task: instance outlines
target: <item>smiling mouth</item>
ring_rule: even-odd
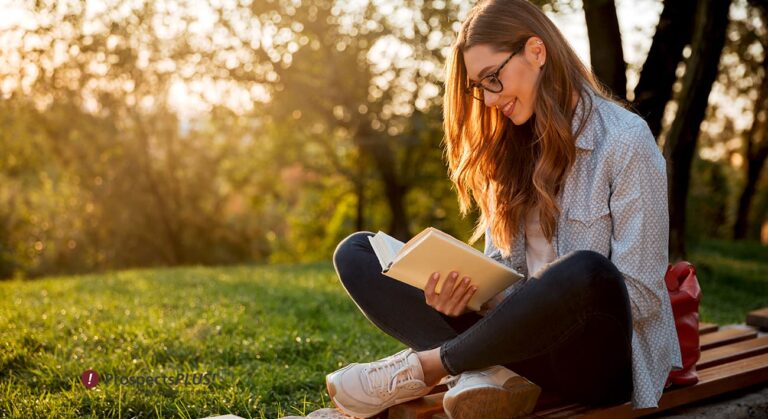
[[[501,109],[502,113],[507,117],[511,115],[515,108],[515,106],[517,99],[513,99],[513,100],[509,102],[504,106]]]

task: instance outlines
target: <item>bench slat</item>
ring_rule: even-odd
[[[591,417],[631,417],[653,413],[701,400],[712,396],[742,388],[755,383],[768,381],[768,336],[757,338],[756,330],[734,329],[719,330],[719,325],[703,323],[699,327],[702,356],[697,364],[700,380],[697,385],[665,391],[658,409],[632,410],[630,403],[603,409],[590,409],[580,404],[557,405],[562,403],[556,396],[545,393],[541,395],[533,416],[538,417],[557,418],[585,414]],[[448,419],[442,409],[442,398],[446,388],[442,385],[422,401],[409,402],[389,409],[389,419]]]
[[[768,353],[768,336],[763,336],[755,339],[751,339],[703,351],[696,367],[699,371],[704,369],[764,353]]]
[[[721,347],[725,349],[715,354],[719,363],[723,363],[742,358],[752,355],[762,353],[758,350],[748,355],[740,356],[737,354],[742,352],[739,348],[731,348],[732,345],[728,345],[734,338],[734,333],[726,331],[717,335],[713,335],[705,342],[711,347],[716,348],[720,345],[726,345]],[[574,413],[580,405],[575,404],[567,405],[561,405],[556,397],[551,397],[550,393],[543,393],[542,398],[550,396],[551,400],[547,400],[537,405],[536,414],[551,417],[557,417],[557,412],[565,410],[570,414]],[[700,323],[699,327],[700,339],[702,335],[717,332],[720,326],[712,323]],[[710,364],[701,365],[697,362],[697,369],[701,369],[716,365],[718,363],[712,364],[710,359],[706,359]],[[702,351],[703,358],[708,351]],[[587,410],[582,407],[581,410]],[[741,338],[741,334],[737,335]]]
[[[700,336],[700,348],[702,351],[729,344],[757,337],[757,332],[753,329],[728,329],[706,334]]]
[[[700,323],[699,326],[699,334],[701,335],[717,331],[719,329],[719,325],[712,323]]]
[[[558,415],[572,416],[584,413],[582,418],[628,418],[651,414],[699,401],[713,396],[726,393],[768,381],[768,354],[759,355],[702,370],[699,374],[701,380],[696,385],[674,389],[665,392],[660,401],[658,408],[632,410],[630,402],[612,407],[585,411],[577,408],[569,412],[559,410]]]
[[[387,419],[431,419],[435,414],[443,412],[442,403],[444,392],[440,393],[433,393],[419,399],[393,406],[388,409],[388,414]]]
[[[747,314],[746,324],[763,329],[768,329],[768,308],[762,308],[764,309],[755,310]]]

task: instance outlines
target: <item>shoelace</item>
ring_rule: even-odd
[[[407,360],[408,352],[403,355],[396,355],[392,358],[372,363],[367,372],[366,377],[369,388],[373,391],[380,390],[386,386],[387,393],[391,394],[394,390],[397,384],[401,381],[411,380],[415,378]],[[405,374],[405,380],[400,380],[404,372]]]

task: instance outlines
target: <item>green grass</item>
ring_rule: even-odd
[[[180,417],[195,418],[229,413],[248,418],[272,418],[292,414],[303,414],[329,405],[323,382],[324,374],[352,362],[374,360],[406,347],[374,327],[359,311],[339,283],[330,262],[319,264],[137,270],[103,274],[0,283],[0,417]],[[720,323],[743,322],[747,310],[768,306],[768,248],[757,246],[712,241],[694,246],[690,256],[703,289],[702,320]],[[212,385],[183,385],[165,384],[138,386],[101,382],[90,391],[80,383],[80,374],[91,367],[100,373],[124,376],[175,376],[180,373],[218,374]]]
[[[688,260],[695,265],[702,292],[702,301],[700,311],[702,321],[720,324],[741,323],[745,322],[747,312],[755,309],[768,307],[768,246],[761,246],[756,243],[709,240],[692,246]]]
[[[340,285],[330,262],[310,265],[138,270],[108,274],[0,283],[0,417],[182,417],[195,418],[230,413],[247,418],[273,418],[289,414],[306,413],[329,404],[324,385],[324,374],[348,363],[385,356],[406,347],[378,330],[361,314]],[[100,383],[89,391],[80,383],[80,374],[91,367],[98,372],[124,376],[175,376],[180,373],[221,373],[212,385],[161,385],[139,386]]]

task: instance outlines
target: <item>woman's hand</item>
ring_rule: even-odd
[[[433,273],[426,285],[425,290],[426,303],[440,312],[451,317],[457,317],[470,311],[466,306],[468,302],[478,288],[472,285],[470,277],[464,277],[458,285],[456,285],[458,273],[453,270],[448,276],[441,289],[441,293],[437,294],[435,289],[440,277],[438,272]]]

